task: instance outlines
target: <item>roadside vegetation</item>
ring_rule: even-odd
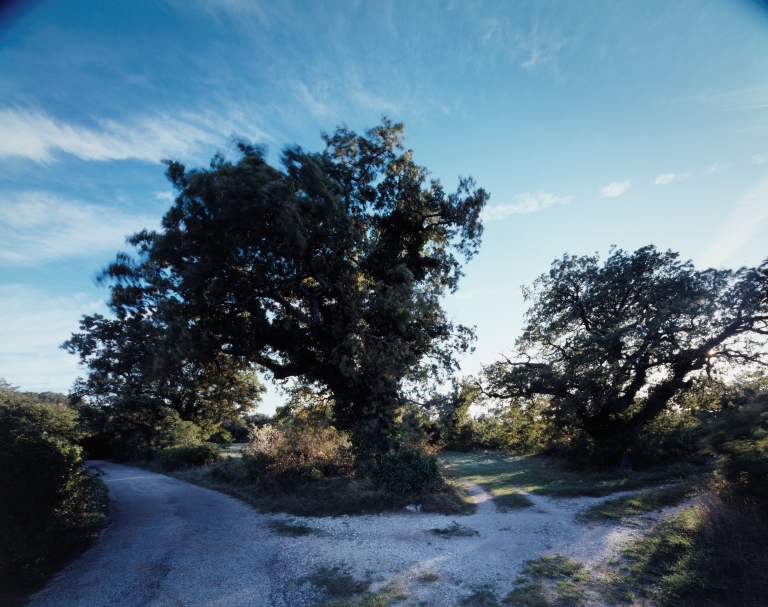
[[[84,435],[78,421],[78,412],[72,408],[66,395],[51,393],[22,393],[0,378],[0,509],[0,605],[22,605],[28,593],[38,588],[70,558],[85,549],[98,534],[108,510],[108,496],[103,482],[82,468],[82,448],[74,443]]]

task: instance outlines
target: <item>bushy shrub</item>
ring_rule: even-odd
[[[717,457],[717,468],[719,476],[725,481],[724,489],[736,500],[751,502],[768,516],[768,395],[763,394],[755,397],[743,405],[730,407],[713,415],[707,420],[705,444],[707,449]]]
[[[34,577],[41,566],[74,548],[94,535],[103,517],[106,495],[101,495],[100,481],[93,480],[81,466],[81,450],[67,441],[42,436],[1,433],[0,438],[0,496],[0,570],[5,583],[12,581],[11,576]]]
[[[659,415],[641,430],[635,443],[628,454],[631,466],[638,467],[669,464],[667,463],[686,461],[697,463],[701,461],[700,451],[701,447],[700,441],[703,432],[700,421],[688,411],[667,410]]]
[[[270,425],[253,428],[250,434],[250,443],[243,451],[243,460],[251,477],[261,480],[269,480],[285,485],[293,485],[323,478],[354,475],[354,460],[349,443],[345,436],[331,428],[307,429],[278,429]]]
[[[372,476],[377,485],[387,492],[396,495],[402,495],[435,491],[442,487],[443,483],[437,459],[434,455],[427,455],[423,450],[405,446],[401,446],[398,450],[382,455],[381,460],[372,467]]]
[[[169,447],[163,450],[161,455],[163,467],[168,470],[175,470],[186,467],[199,466],[213,462],[217,460],[219,456],[219,451],[216,445],[208,443],[204,443],[199,445]]]

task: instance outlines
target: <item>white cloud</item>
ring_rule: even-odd
[[[111,120],[98,121],[98,128],[91,128],[59,121],[42,112],[6,108],[0,110],[0,158],[7,156],[20,156],[39,162],[50,162],[57,151],[70,154],[87,161],[102,161],[131,159],[155,162],[168,157],[184,157],[194,153],[202,145],[218,145],[232,132],[244,131],[242,117],[235,116],[228,118],[211,115],[181,114],[179,118],[167,116],[142,117],[129,123],[121,123]],[[261,131],[255,131],[247,134],[256,137],[265,137]],[[248,127],[247,131],[253,131],[253,127]]]
[[[743,195],[736,204],[733,212],[727,219],[719,231],[718,238],[704,256],[703,265],[718,267],[722,265],[758,233],[763,223],[768,217],[768,177],[754,186]]]
[[[618,196],[622,194],[629,188],[631,184],[631,180],[626,180],[623,182],[615,182],[608,185],[602,188],[601,191],[602,195],[608,197],[613,197]]]
[[[77,358],[60,349],[59,345],[77,331],[79,318],[84,314],[106,313],[106,306],[92,296],[80,293],[65,297],[54,296],[43,290],[20,284],[5,284],[0,295],[0,333],[3,337],[0,341],[0,375],[24,391],[67,391],[77,376],[84,374],[77,366]]]
[[[525,193],[515,195],[513,203],[502,204],[485,208],[482,215],[483,221],[488,222],[500,220],[505,218],[513,214],[525,214],[538,211],[552,206],[556,204],[566,204],[573,200],[571,196],[560,197],[540,190],[539,192],[533,194]]]
[[[761,164],[766,162],[766,157],[761,154],[757,154],[753,157],[752,162],[756,164]]]
[[[662,174],[656,177],[654,181],[654,185],[665,185],[677,181],[683,180],[690,177],[691,173],[680,174],[668,173],[666,174]]]
[[[710,165],[705,169],[704,173],[715,173],[724,172],[730,169],[734,164],[730,162],[728,163],[714,163]]]
[[[126,236],[143,228],[154,228],[158,223],[158,219],[142,215],[129,215],[117,209],[87,204],[62,198],[47,192],[25,192],[13,198],[0,198],[0,265],[11,266],[27,266],[65,258],[81,257],[100,252],[114,252],[124,246]]]
[[[155,196],[156,199],[166,202],[171,203],[176,199],[175,195],[171,192],[162,191],[156,193]]]

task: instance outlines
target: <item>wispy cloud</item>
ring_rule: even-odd
[[[624,193],[630,186],[632,179],[621,182],[615,182],[607,185],[601,189],[601,193],[606,197],[613,197],[618,196]]]
[[[542,68],[548,68],[557,72],[558,58],[564,51],[579,35],[579,26],[573,22],[563,18],[562,10],[539,4],[522,6],[511,3],[506,10],[492,16],[476,17],[475,10],[467,6],[465,20],[476,27],[476,34],[482,45],[487,49],[507,55],[509,59],[528,71],[535,71]]]
[[[756,235],[761,228],[763,223],[768,217],[768,177],[754,186],[743,195],[736,204],[733,212],[718,232],[718,238],[704,256],[704,265],[717,267],[723,264],[744,245]]]
[[[691,173],[678,174],[670,173],[665,174],[659,174],[654,181],[654,185],[665,185],[676,181],[680,181],[686,179],[690,177]]]
[[[714,163],[710,165],[705,169],[704,173],[718,173],[728,171],[733,165],[732,161],[727,163]]]
[[[757,85],[734,90],[724,93],[705,95],[696,97],[697,99],[706,103],[712,103],[726,110],[751,110],[768,108],[768,85]]]
[[[25,192],[13,198],[5,197],[0,199],[0,265],[11,266],[28,266],[68,258],[82,257],[103,251],[115,251],[124,246],[126,236],[142,228],[154,228],[158,223],[158,219],[142,215],[129,215],[117,209],[87,204],[62,198],[47,192]]]
[[[203,145],[220,145],[232,133],[242,131],[242,120],[189,114],[179,117],[164,116],[144,117],[123,123],[112,120],[100,120],[96,128],[60,121],[40,111],[11,108],[0,109],[0,156],[21,156],[37,162],[51,162],[55,153],[67,153],[88,161],[126,160],[131,159],[155,162],[167,157],[186,157],[194,153]],[[259,131],[248,134],[259,137],[264,135]]]
[[[515,195],[513,203],[502,204],[490,207],[486,207],[483,212],[483,220],[486,222],[501,220],[513,214],[525,214],[535,212],[552,206],[558,204],[567,204],[572,200],[572,196],[559,197],[541,190],[533,194],[525,193]]]
[[[767,159],[764,155],[760,154],[756,154],[752,159],[753,164],[760,164],[765,163]]]
[[[52,295],[44,290],[21,284],[5,284],[0,295],[0,333],[3,337],[0,341],[0,375],[23,390],[34,391],[68,391],[75,378],[83,371],[78,369],[76,358],[57,347],[78,329],[78,322],[81,315],[95,312],[106,313],[106,306],[95,298],[82,293],[77,293],[64,297]]]

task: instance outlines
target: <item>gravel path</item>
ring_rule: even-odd
[[[357,578],[372,581],[371,591],[397,587],[409,597],[402,605],[454,606],[478,587],[487,587],[503,598],[511,590],[526,560],[542,556],[559,554],[584,562],[591,568],[603,562],[606,555],[615,553],[619,544],[640,532],[639,528],[604,524],[585,525],[575,521],[574,515],[597,503],[623,495],[615,494],[607,498],[552,498],[527,494],[535,506],[501,513],[496,509],[492,495],[479,485],[469,485],[469,491],[477,505],[476,513],[468,516],[447,516],[416,513],[330,518],[283,517],[285,521],[311,526],[317,533],[293,539],[282,552],[281,561],[289,569],[306,572],[336,566]],[[310,585],[294,582],[295,591],[285,588],[294,605],[313,605],[312,600],[302,600],[301,590],[310,591]],[[436,534],[432,530],[453,528],[455,533]]]
[[[279,544],[265,523],[267,519],[234,498],[157,474],[108,462],[91,462],[105,473],[103,478],[109,489],[111,510],[109,524],[94,547],[60,573],[45,589],[33,596],[30,607],[153,607],[212,606],[221,607],[270,606],[276,603],[273,596],[273,565]]]
[[[158,474],[106,462],[92,462],[104,472],[111,499],[111,522],[93,548],[65,569],[32,599],[31,607],[197,607],[263,606],[314,607],[322,602],[322,593],[306,579],[321,570],[334,570],[370,584],[370,591],[397,588],[408,598],[397,605],[456,606],[477,587],[487,587],[501,597],[509,593],[526,560],[557,553],[583,562],[596,571],[629,539],[642,531],[638,525],[584,524],[576,522],[574,515],[608,498],[551,498],[528,494],[534,507],[506,512],[497,511],[491,494],[477,484],[468,486],[478,511],[469,516],[447,516],[414,512],[350,517],[322,518],[262,515],[233,498]],[[275,522],[309,526],[313,533],[297,537],[278,536],[268,525]]]

